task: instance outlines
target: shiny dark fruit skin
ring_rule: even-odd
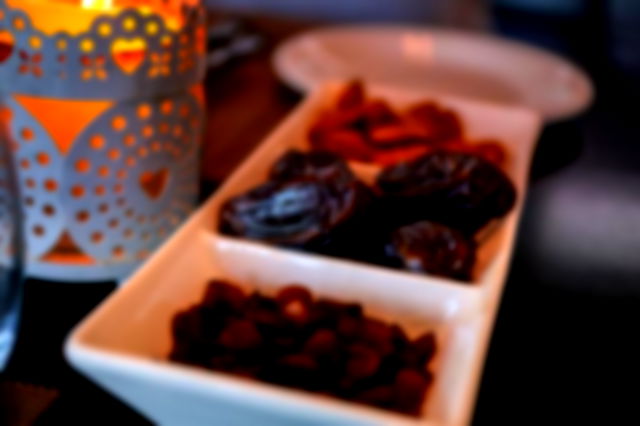
[[[387,210],[386,214],[396,225],[403,225],[422,220],[429,220],[439,222],[460,230],[467,234],[473,234],[494,218],[502,217],[514,206],[516,198],[516,190],[510,179],[495,165],[477,156],[458,152],[437,151],[407,163],[403,163],[387,168],[380,173],[377,179],[377,186],[384,195]]]
[[[224,234],[258,240],[284,246],[322,252],[328,250],[327,246],[339,247],[340,229],[351,231],[347,226],[349,222],[365,210],[372,197],[369,189],[357,181],[347,183],[312,180],[290,180],[264,183],[248,192],[228,200],[221,208],[219,229]]]
[[[275,181],[296,180],[316,180],[346,184],[356,181],[356,178],[343,158],[335,154],[323,151],[314,151],[306,153],[296,150],[290,150],[283,155],[272,167],[270,173],[270,179]]]
[[[472,279],[472,272],[475,262],[476,244],[460,232],[447,226],[433,222],[421,221],[398,229],[393,233],[391,241],[387,248],[387,253],[390,259],[394,260],[403,268],[411,271],[430,274],[468,281]]]

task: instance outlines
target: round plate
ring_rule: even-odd
[[[594,88],[586,74],[568,61],[551,53],[523,44],[491,36],[450,30],[397,26],[352,26],[325,28],[304,33],[286,41],[277,50],[273,58],[275,70],[283,81],[301,92],[308,92],[327,80],[358,78],[376,83],[395,85],[480,99],[504,104],[524,106],[536,110],[548,121],[566,119],[584,110],[591,103]]]

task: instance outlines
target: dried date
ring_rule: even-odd
[[[324,151],[315,151],[306,153],[296,150],[291,150],[284,154],[272,167],[270,173],[270,179],[276,181],[299,180],[317,180],[347,184],[355,181],[356,178],[344,160],[336,154]]]
[[[426,273],[464,280],[470,280],[472,271],[475,261],[475,244],[458,231],[443,225],[426,221],[422,221],[398,229],[393,234],[391,243],[387,247],[387,255],[405,269],[416,272]]]
[[[219,230],[225,234],[244,237],[290,247],[304,248],[312,250],[321,250],[339,237],[340,229],[347,226],[350,221],[366,208],[371,199],[371,193],[366,187],[357,181],[349,182],[310,180],[291,180],[287,181],[271,181],[261,185],[245,194],[230,199],[221,208]]]
[[[476,155],[446,151],[438,151],[419,158],[411,162],[388,167],[379,174],[376,184],[386,197],[388,213],[400,226],[422,220],[430,220],[445,224],[469,234],[473,234],[492,219],[505,215],[515,204],[516,192],[512,182],[498,167]]]

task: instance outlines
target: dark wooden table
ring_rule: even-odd
[[[611,425],[616,419],[637,424],[640,416],[634,411],[639,354],[634,343],[640,323],[640,128],[636,110],[640,92],[640,71],[623,67],[611,54],[614,46],[609,25],[597,14],[571,18],[537,17],[499,9],[493,11],[494,31],[559,51],[585,67],[595,80],[598,96],[592,109],[577,119],[546,127],[539,144],[531,174],[531,189],[520,230],[518,243],[487,360],[473,423],[477,424],[570,423],[601,420]],[[24,314],[18,344],[8,368],[0,377],[0,407],[35,411],[36,424],[145,424],[146,420],[72,371],[61,356],[61,345],[69,329],[115,288],[112,283],[76,285],[28,280],[25,286]],[[267,39],[263,51],[210,72],[207,77],[208,123],[202,161],[203,197],[209,194],[296,103],[301,98],[279,84],[270,67],[271,48],[285,37],[307,28],[312,24],[263,18],[249,19],[249,23]],[[29,383],[40,388],[15,387],[14,382]],[[46,410],[38,411],[38,404],[53,401]],[[12,421],[16,418],[0,417],[0,423]]]

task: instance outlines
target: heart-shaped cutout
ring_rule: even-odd
[[[111,50],[114,61],[123,72],[130,74],[134,73],[138,69],[145,59],[146,55],[146,43],[143,38],[139,38],[127,39],[118,38],[112,43]]]
[[[165,168],[155,171],[148,171],[141,174],[139,182],[142,189],[150,199],[155,200],[159,198],[163,193],[167,184],[169,176],[169,171]]]
[[[14,45],[14,40],[12,34],[5,30],[0,30],[0,63],[5,62],[11,55],[13,51]]]

